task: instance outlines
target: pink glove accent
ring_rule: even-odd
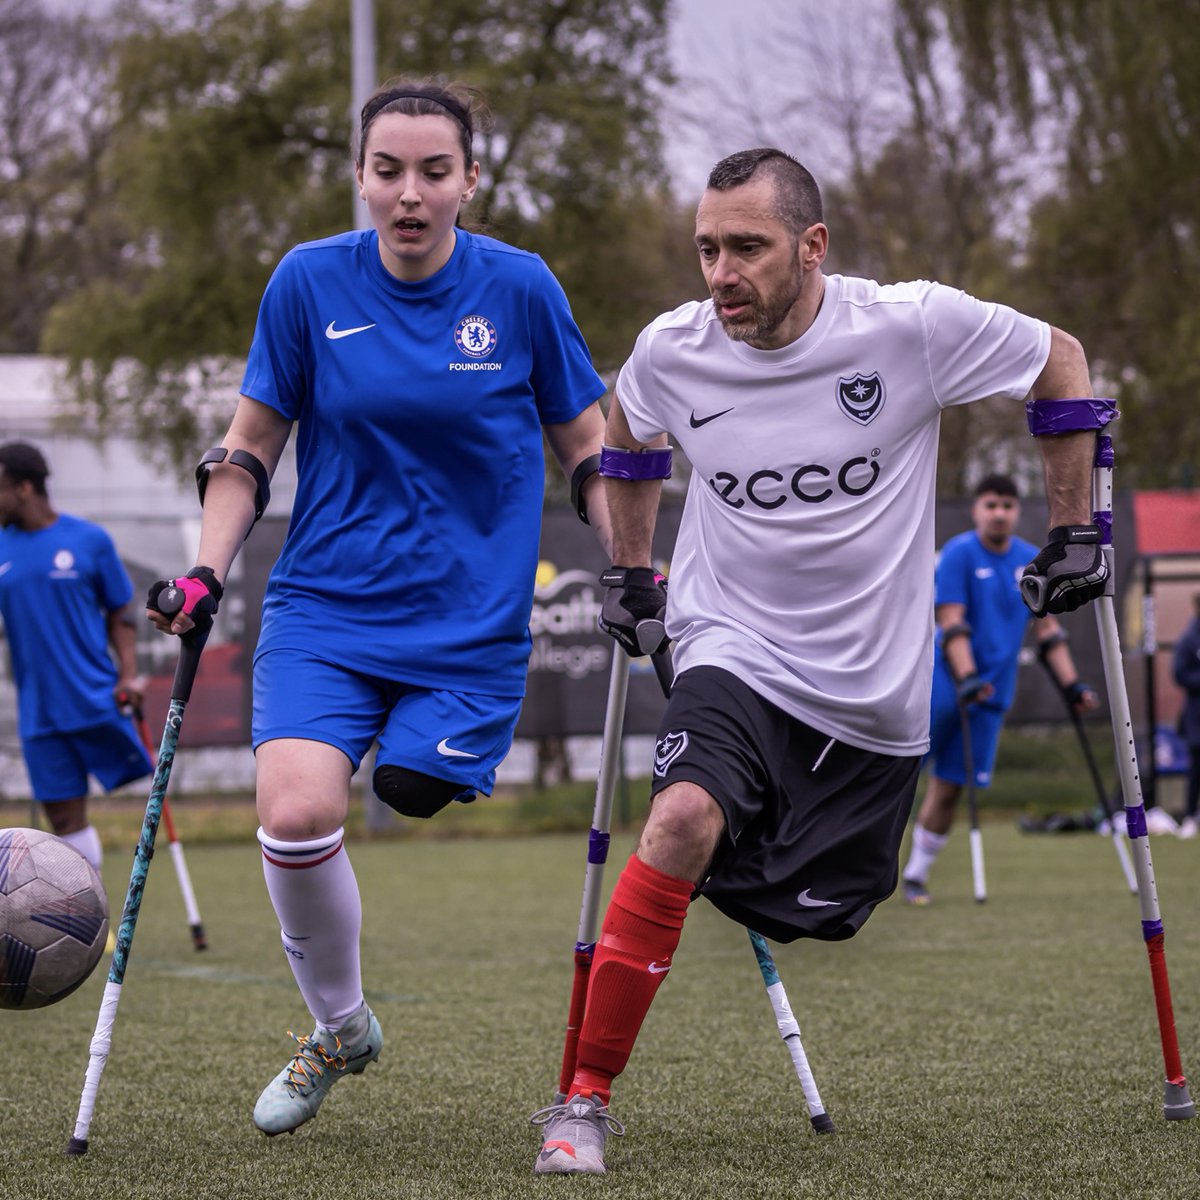
[[[191,618],[198,602],[212,597],[212,593],[202,580],[195,578],[183,577],[171,580],[171,585],[184,592],[185,600],[181,612]]]

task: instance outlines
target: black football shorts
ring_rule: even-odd
[[[724,669],[702,665],[678,676],[660,725],[654,760],[652,795],[681,780],[695,783],[713,795],[725,814],[727,831],[699,891],[727,916],[781,943],[805,937],[834,941],[852,937],[897,884],[899,848],[915,795],[921,757],[891,757],[842,743],[787,714]]]

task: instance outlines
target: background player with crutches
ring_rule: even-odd
[[[0,615],[6,631],[19,707],[19,731],[33,796],[41,804],[53,833],[74,847],[99,871],[103,856],[100,836],[88,817],[89,777],[108,791],[150,775],[154,766],[129,717],[117,706],[117,692],[141,697],[132,609],[133,586],[108,533],[98,525],[54,508],[45,482],[51,471],[39,449],[29,443],[11,442],[0,447]]]
[[[913,829],[910,855],[902,873],[904,897],[911,905],[929,905],[928,876],[951,831],[961,791],[966,784],[971,807],[972,864],[975,900],[985,900],[982,841],[975,809],[975,788],[988,788],[1002,725],[1016,689],[1019,652],[1031,617],[1018,588],[1019,573],[1035,557],[1038,547],[1014,535],[1021,509],[1016,484],[1007,476],[995,474],[985,477],[975,488],[972,510],[973,529],[948,540],[940,554],[935,579],[936,644],[931,702],[929,771],[925,796]],[[1035,620],[1040,655],[1071,708],[1078,713],[1098,705],[1095,691],[1079,680],[1063,629],[1052,615]]]

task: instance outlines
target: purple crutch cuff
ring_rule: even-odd
[[[1029,431],[1034,436],[1056,435],[1079,431],[1100,430],[1119,416],[1115,401],[1110,399],[1090,398],[1074,399],[1045,399],[1026,402],[1026,412]]]
[[[643,481],[670,478],[672,470],[672,447],[655,448],[638,451],[604,445],[601,452],[599,474],[603,477],[635,481]]]

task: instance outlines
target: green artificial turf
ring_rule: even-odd
[[[536,1179],[530,1174],[539,1139],[526,1118],[555,1091],[584,867],[583,836],[355,842],[350,851],[366,901],[363,947],[367,993],[386,1034],[381,1063],[337,1086],[316,1121],[295,1135],[266,1140],[249,1121],[256,1093],[289,1057],[286,1029],[309,1030],[265,895],[256,845],[194,844],[187,858],[211,948],[193,952],[169,855],[159,854],[151,872],[85,1158],[62,1156],[75,1117],[107,962],[76,994],[49,1010],[0,1013],[7,1055],[0,1079],[0,1195],[9,1200],[151,1197],[306,1198],[607,1196],[611,1197],[888,1198],[1187,1197],[1200,1187],[1200,1123],[1162,1120],[1162,1059],[1139,917],[1109,842],[1093,834],[1023,835],[1007,819],[985,825],[989,903],[972,902],[965,836],[955,836],[930,881],[936,903],[921,911],[891,899],[851,943],[776,946],[777,958],[836,1135],[815,1136],[745,933],[702,901],[693,907],[673,970],[651,1012],[611,1107],[629,1133],[610,1142],[607,1178]],[[1200,1072],[1200,903],[1194,843],[1152,839],[1184,1065]],[[117,909],[128,879],[129,855],[110,851],[103,874]],[[625,834],[613,841],[606,893],[632,845]]]

